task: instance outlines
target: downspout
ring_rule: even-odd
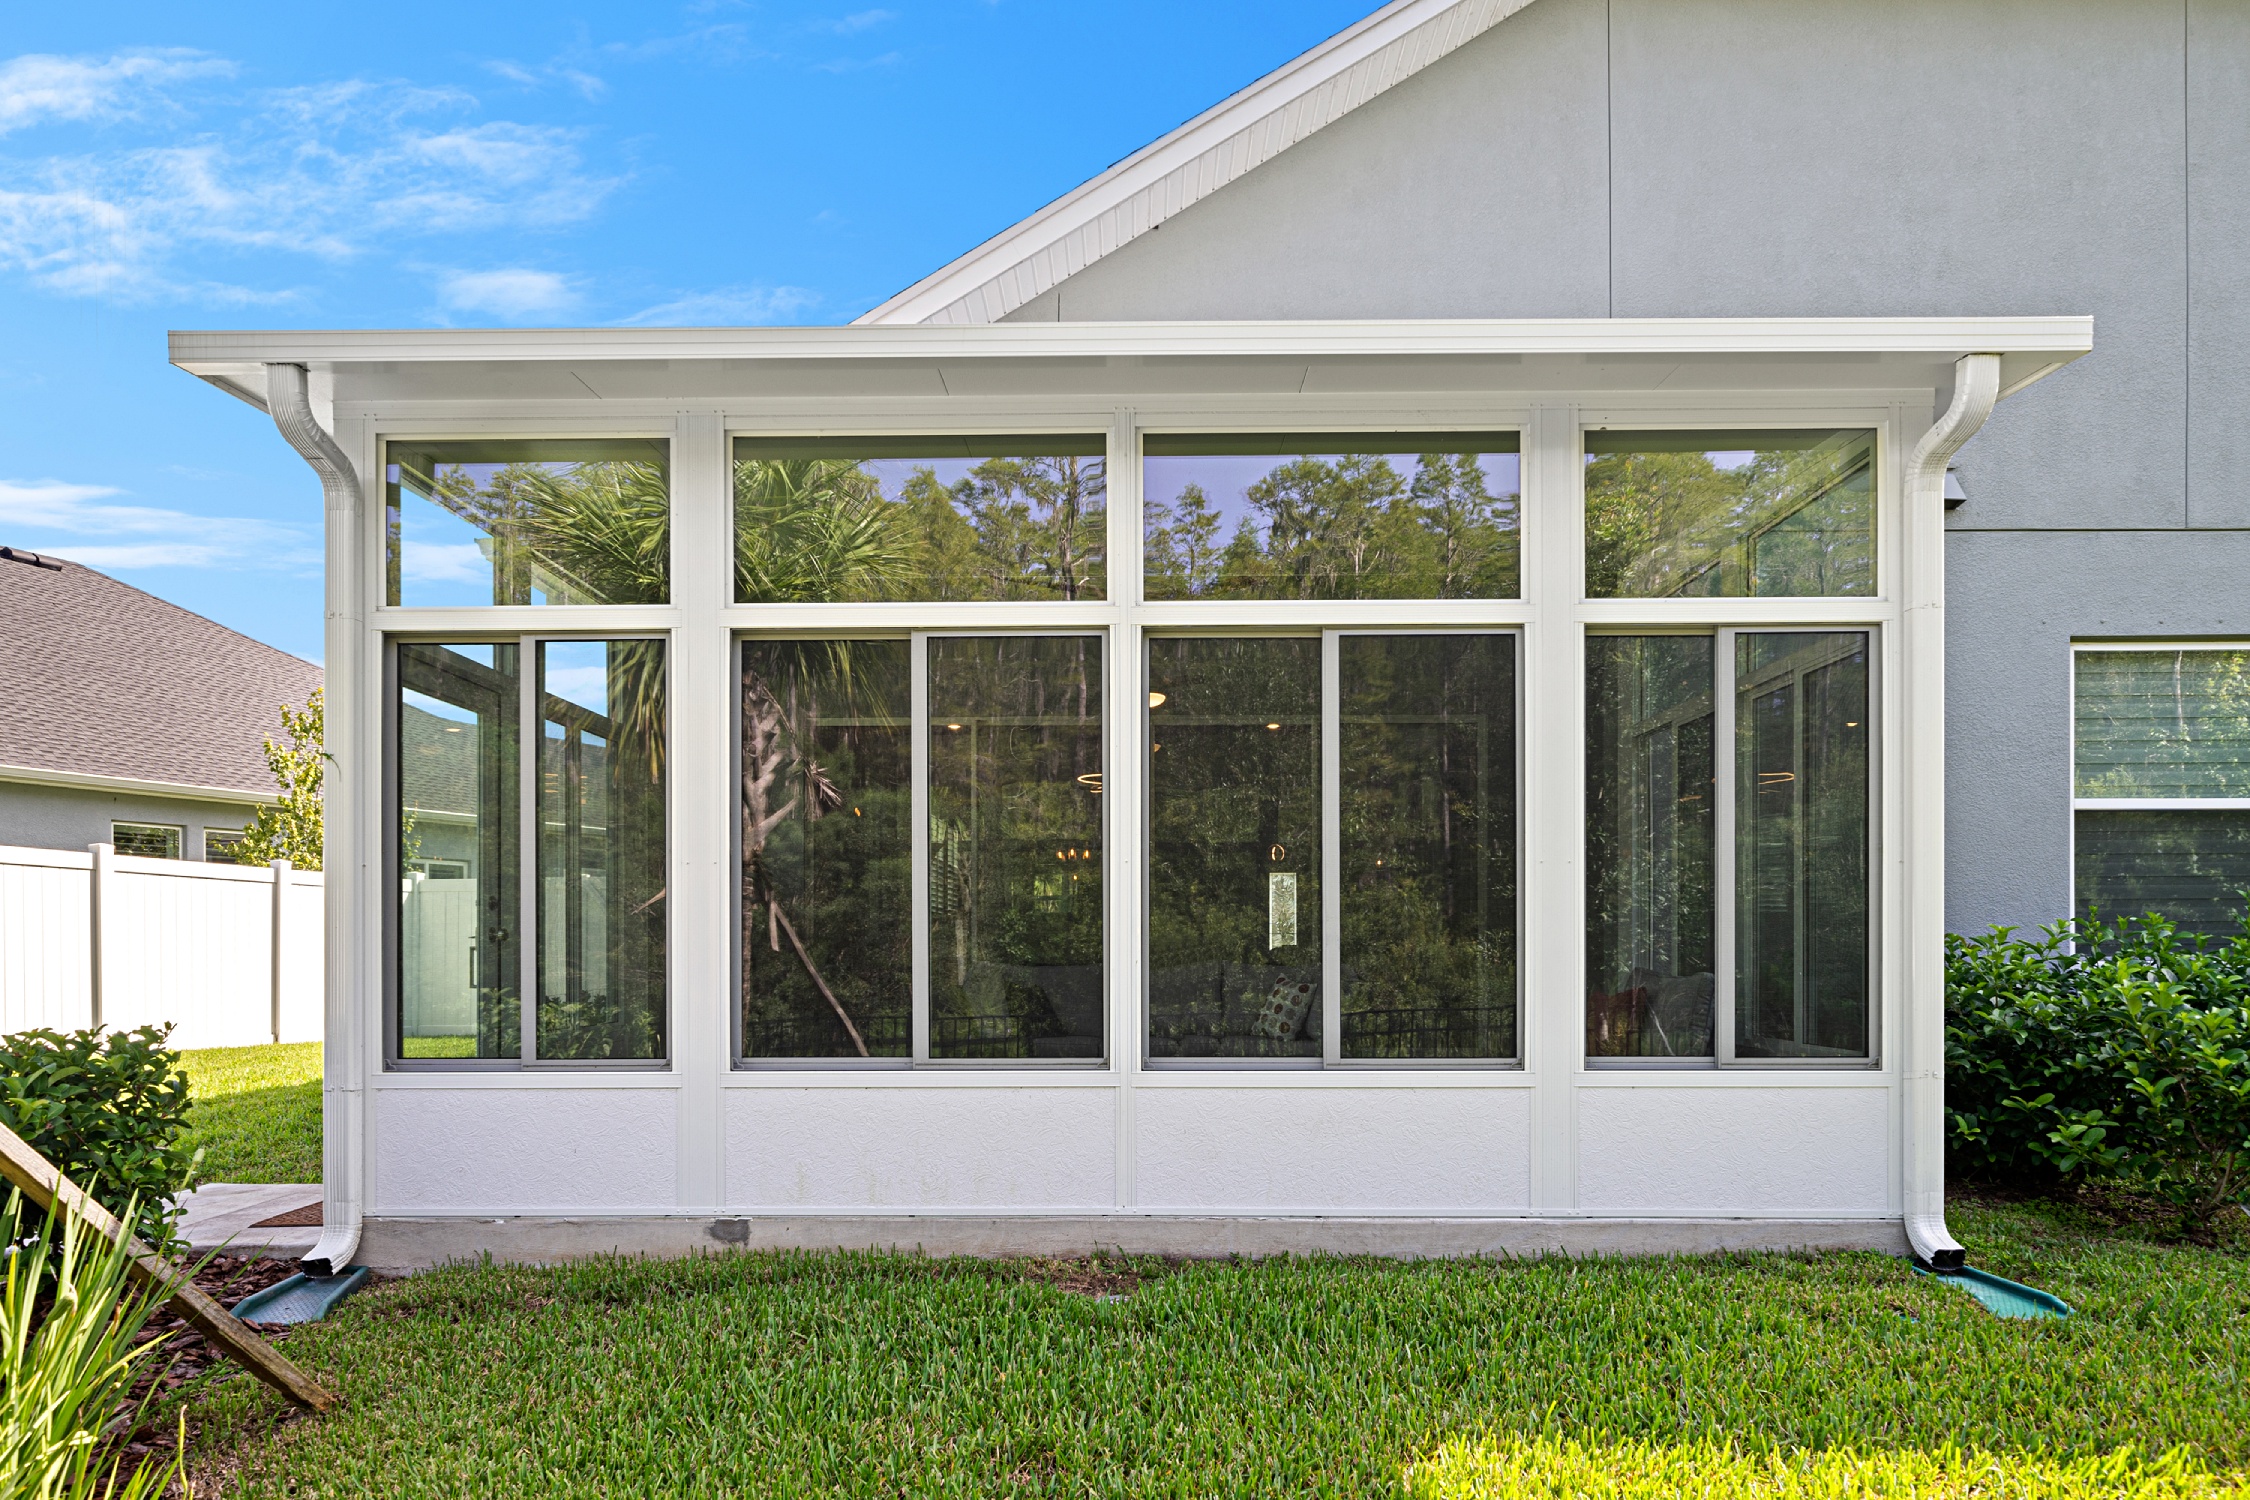
[[[327,817],[327,852],[345,857],[324,860],[326,909],[324,1009],[324,1211],[321,1237],[301,1263],[307,1275],[341,1274],[356,1255],[361,1234],[360,1147],[363,1137],[363,1093],[358,1041],[361,1029],[356,915],[360,898],[354,857],[358,840],[357,791],[345,799],[341,817]],[[327,541],[327,649],[331,678],[342,675],[344,689],[330,709],[329,724],[345,731],[329,740],[355,749],[360,684],[352,666],[364,645],[361,635],[359,533],[365,504],[353,464],[312,412],[307,369],[297,363],[266,364],[267,407],[280,433],[321,478]],[[365,781],[357,766],[350,768],[355,790]]]
[[[1948,409],[1919,441],[1906,465],[1906,528],[1903,759],[1907,849],[1905,1010],[1903,1042],[1904,1226],[1915,1261],[1936,1270],[1957,1270],[1965,1265],[1965,1251],[1948,1230],[1945,1214],[1944,1013],[1945,724],[1944,487],[1948,461],[1986,422],[1999,397],[2001,359],[1995,354],[1971,354],[1957,361]]]

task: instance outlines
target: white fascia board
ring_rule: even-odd
[[[863,315],[859,324],[991,323],[1465,44],[1524,7],[1530,0],[1395,0],[1365,19],[1275,70]]]
[[[207,802],[219,802],[241,805],[272,805],[278,802],[277,794],[180,783],[43,768],[0,765],[0,783],[29,784]]]
[[[1439,355],[1628,355],[1895,354],[1952,357],[1973,353],[2048,357],[2055,366],[2091,351],[2094,320],[2085,316],[1891,318],[1475,319],[858,325],[766,328],[255,331],[172,331],[170,362],[205,378],[262,387],[265,362],[314,366],[436,362],[713,361],[748,360],[1269,357],[1294,358]]]

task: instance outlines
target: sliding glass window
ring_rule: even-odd
[[[1156,638],[1148,644],[1148,1055],[1154,1062],[1246,1058],[1306,1064],[1387,1061],[1508,1061],[1517,1054],[1516,638],[1512,633],[1402,634],[1333,631],[1320,636]]]
[[[751,640],[741,647],[741,1057],[747,1062],[1093,1062],[1105,1056],[1103,638],[1096,634],[960,634],[885,640]]]
[[[398,900],[393,927],[394,1030],[391,1056],[399,1062],[652,1063],[667,1055],[666,691],[663,641],[510,640],[400,643],[395,649],[391,765]]]
[[[1520,439],[1514,432],[1325,433],[1222,436],[1152,434],[1143,440],[1144,580],[1148,599],[1511,599],[1519,597]]]
[[[669,443],[661,439],[539,439],[535,440],[392,441],[385,444],[386,519],[386,604],[396,606],[576,605],[665,603],[669,597]]]
[[[1585,434],[1585,584],[1587,597],[1650,599],[1705,597],[1864,596],[1875,593],[1875,434],[1865,429],[1780,431],[1590,431]]]
[[[1096,601],[1106,598],[1106,437],[1094,434],[915,438],[736,438],[733,445],[734,597],[744,603],[915,601]]]
[[[2242,931],[2250,882],[2250,650],[2238,645],[2104,644],[2075,651],[2075,818],[2076,910],[2080,916],[2109,920],[2155,914],[2191,933],[2226,938]]]
[[[1865,1060],[1871,1056],[1873,895],[1870,635],[1863,631],[1721,631],[1714,635],[1596,635],[1587,641],[1587,1055],[1596,1059]]]

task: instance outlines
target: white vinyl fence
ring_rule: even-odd
[[[99,1024],[114,1029],[172,1023],[171,1046],[193,1048],[321,1039],[323,1022],[323,876],[278,863],[261,867],[118,856],[106,843],[80,852],[0,846],[0,1035],[38,1026],[67,1030]]]

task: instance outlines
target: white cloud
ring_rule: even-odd
[[[86,121],[130,116],[161,98],[161,85],[191,78],[230,74],[233,64],[186,49],[127,50],[99,60],[29,53],[0,63],[0,134],[48,120]]]
[[[784,323],[820,302],[818,293],[792,286],[749,286],[724,288],[704,293],[689,294],[645,309],[617,321],[620,325],[681,327],[744,326]]]
[[[897,12],[885,9],[871,9],[850,14],[825,24],[821,29],[848,35],[871,29],[897,19]]]
[[[421,542],[405,536],[401,541],[400,563],[402,575],[408,581],[490,584],[490,563],[480,546],[474,542],[444,544]]]
[[[200,296],[260,301],[276,293],[214,284],[183,269],[198,254],[276,252],[338,261],[405,237],[563,225],[593,215],[618,182],[586,171],[575,132],[557,127],[465,119],[477,101],[457,90],[350,81],[207,102],[215,126],[182,138],[111,150],[0,159],[0,265],[59,292],[133,299],[193,289]]]
[[[104,503],[121,492],[111,487],[54,481],[0,481],[0,525],[9,540],[22,541],[22,531],[58,533],[60,540],[37,538],[22,542],[35,550],[107,570],[161,567],[276,569],[317,573],[323,552],[306,528],[253,518],[199,515],[165,508]]]
[[[440,287],[441,298],[450,311],[471,314],[487,314],[514,322],[554,316],[577,304],[578,296],[568,278],[557,273],[525,268],[509,268],[475,272],[456,272],[445,276]]]

